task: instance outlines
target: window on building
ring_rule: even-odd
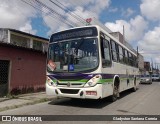
[[[11,43],[15,45],[29,48],[30,46],[30,40],[31,39],[27,38],[13,34],[11,34]]]
[[[8,42],[8,31],[4,29],[0,29],[0,42]]]
[[[48,50],[48,43],[42,43],[43,48],[43,52],[47,52]]]
[[[41,41],[35,40],[33,40],[33,49],[40,50],[42,51],[43,50],[43,46]]]

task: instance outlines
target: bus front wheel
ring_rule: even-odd
[[[110,100],[111,102],[115,102],[117,99],[119,95],[118,88],[119,87],[115,86],[114,85],[113,94],[114,95],[110,96]]]

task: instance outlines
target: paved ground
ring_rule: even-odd
[[[81,118],[81,115],[132,115],[159,115],[160,117],[160,83],[158,82],[153,82],[153,84],[149,85],[140,85],[139,89],[135,92],[128,91],[121,94],[121,98],[115,102],[113,103],[106,101],[109,99],[104,99],[100,101],[90,100],[72,100],[68,98],[59,99],[55,99],[51,101],[37,104],[35,105],[30,105],[6,111],[0,112],[0,115],[78,115],[76,116],[70,116],[74,119]],[[136,123],[141,124],[159,124],[160,122],[144,121],[127,121],[123,122],[119,121],[120,122],[110,121],[87,121],[89,122],[77,121],[49,121],[47,122],[43,122],[43,123],[50,124],[54,123],[60,124],[64,123],[71,124],[84,123],[95,124],[99,123],[108,124],[122,124],[120,123],[128,124],[132,124]],[[11,123],[17,124],[22,123],[20,122],[13,122]],[[59,118],[63,120],[63,116],[58,116]],[[40,122],[31,122],[34,123],[42,123]],[[86,117],[90,118],[90,116]]]

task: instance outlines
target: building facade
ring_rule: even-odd
[[[37,36],[30,34],[20,31],[13,29],[0,29],[0,41],[6,43],[22,47],[29,48],[42,51],[45,52],[47,51],[48,41],[48,39]]]
[[[45,83],[46,63],[46,55],[48,43],[48,39],[47,39],[33,35],[19,31],[12,29],[0,29],[0,96],[3,96],[9,93],[14,94],[24,93],[33,92],[44,91],[45,87]]]
[[[143,75],[145,73],[144,64],[144,57],[140,54],[138,54],[138,67],[141,75]]]

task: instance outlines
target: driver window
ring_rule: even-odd
[[[110,52],[109,41],[107,40],[103,37],[100,38],[101,42],[101,47],[102,61],[102,65],[103,67],[110,66],[111,66],[111,57]]]

